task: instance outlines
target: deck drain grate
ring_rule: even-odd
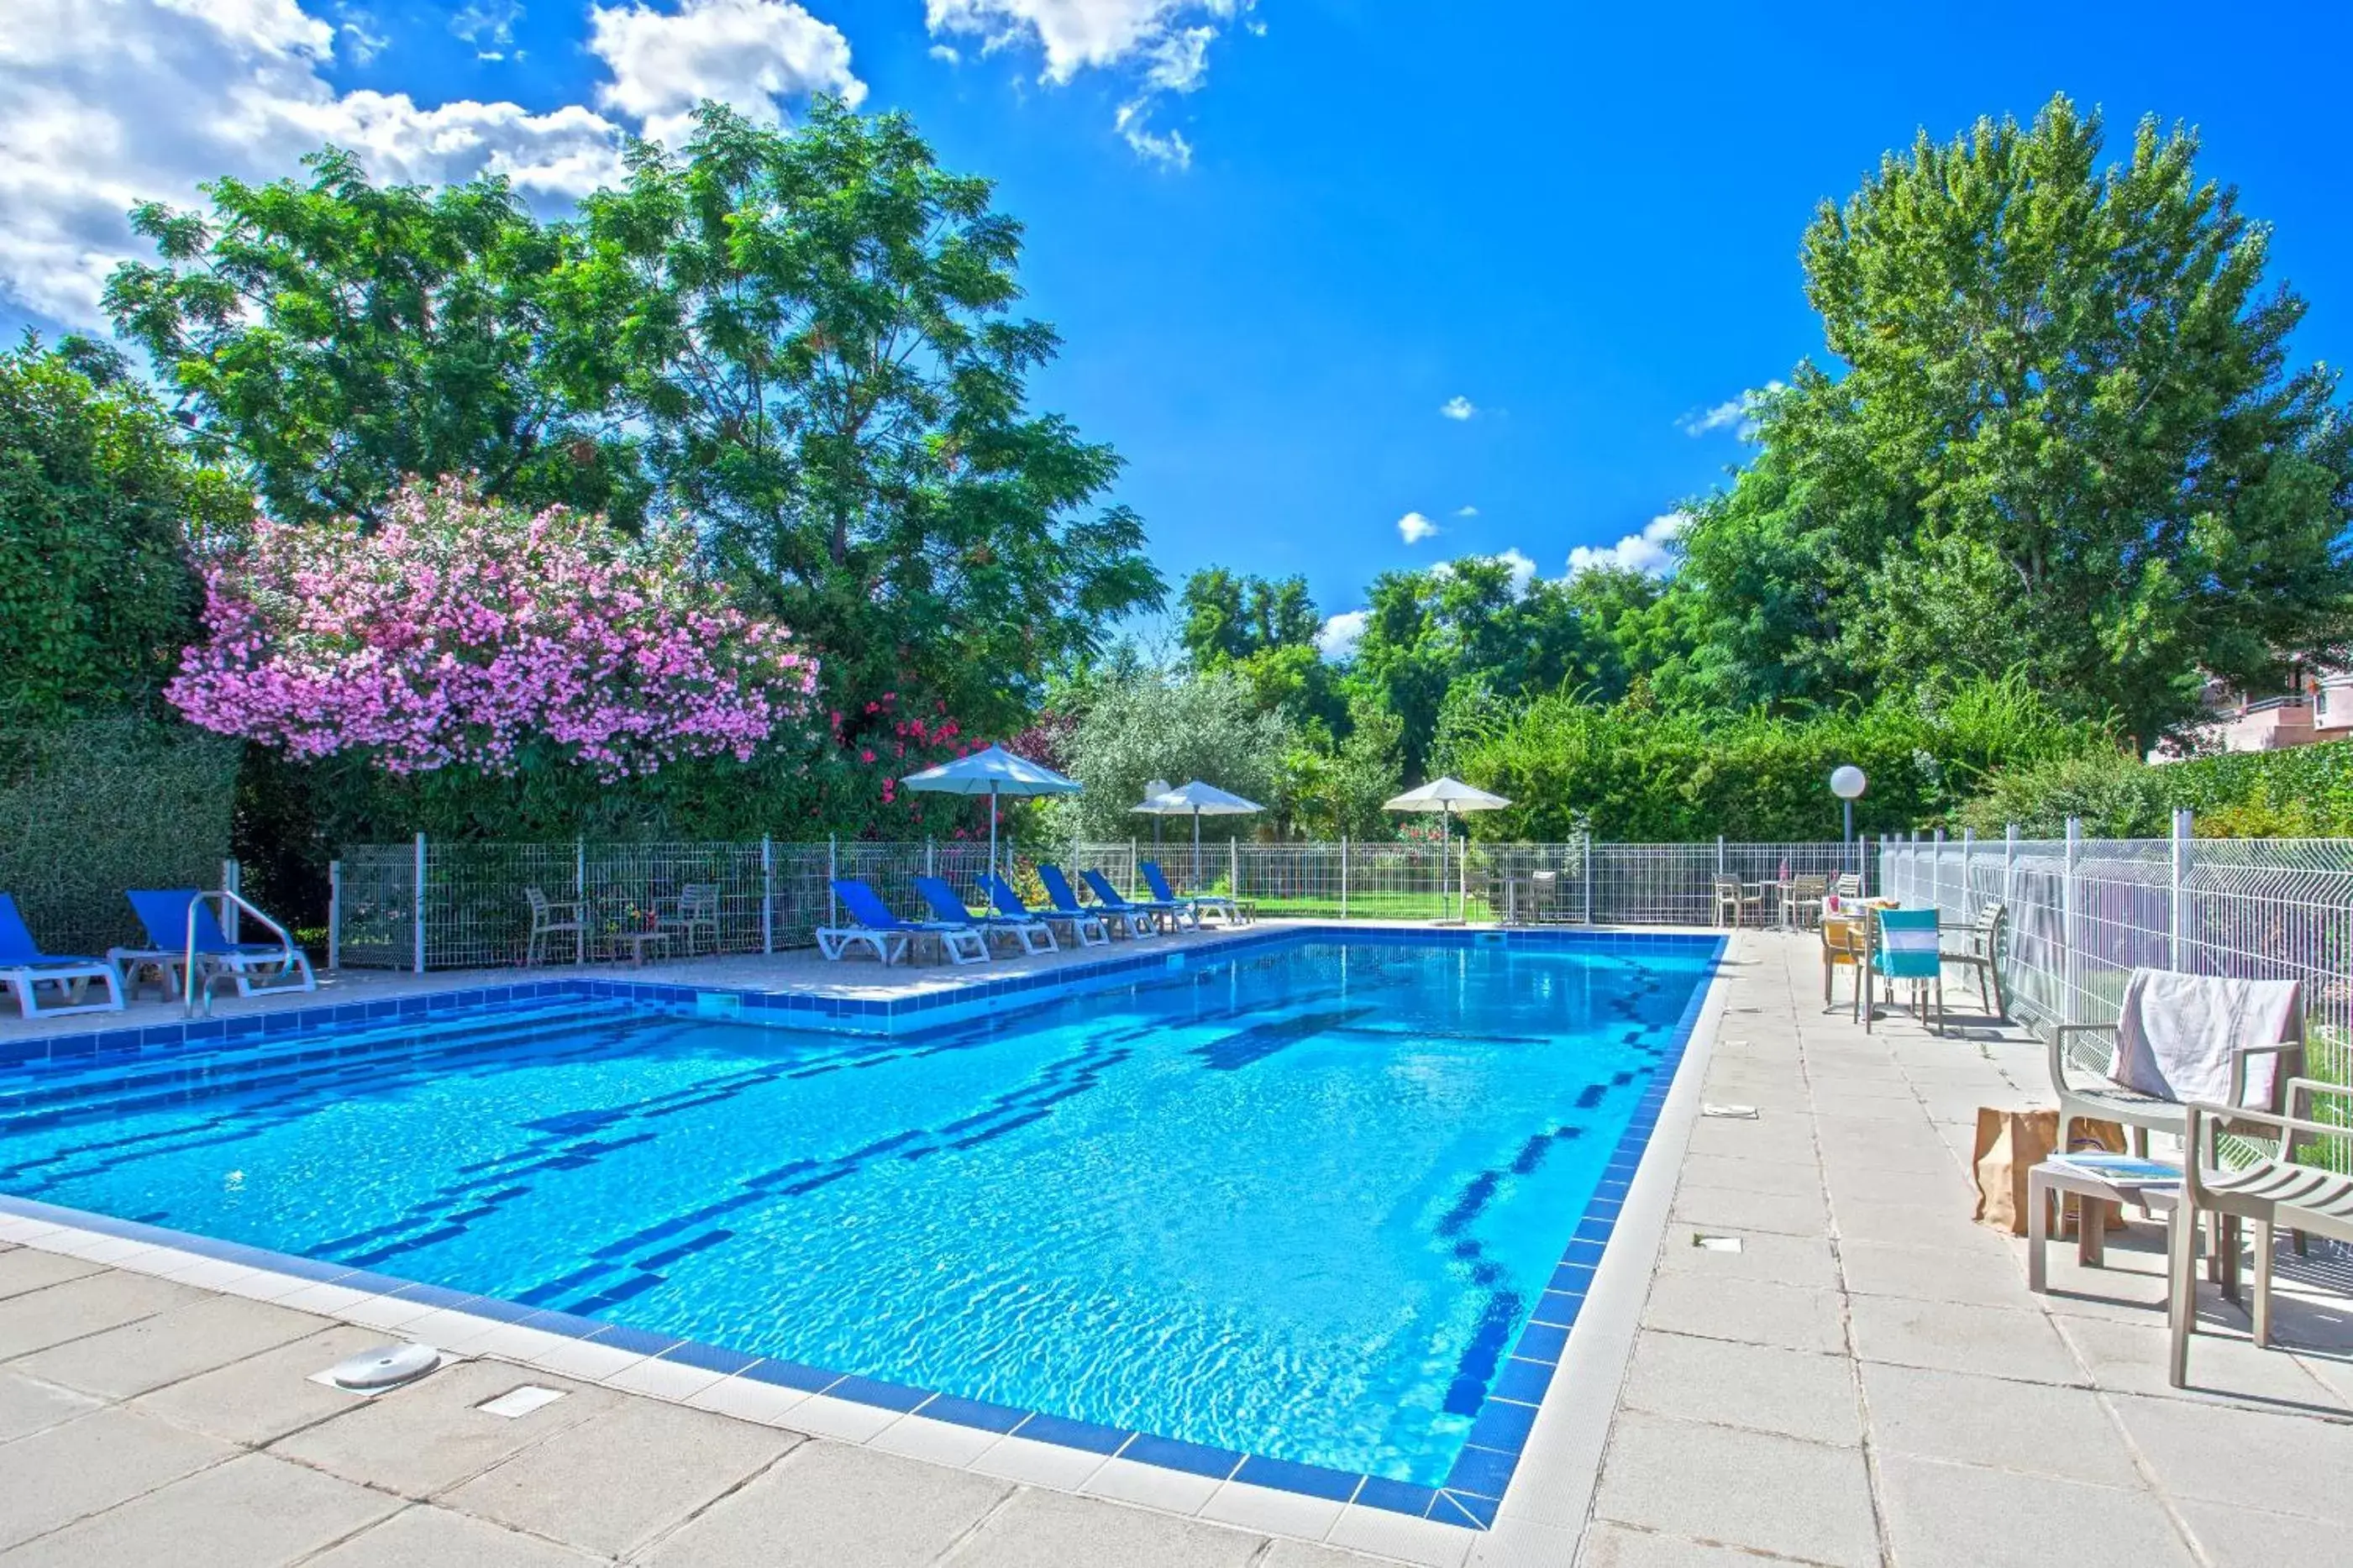
[[[530,1414],[565,1396],[565,1392],[538,1385],[525,1384],[478,1405],[480,1411],[505,1418],[517,1418]]]
[[[1697,1248],[1717,1252],[1740,1253],[1745,1249],[1742,1238],[1737,1237],[1694,1233],[1693,1245]]]
[[[1706,1118],[1754,1121],[1760,1120],[1760,1112],[1756,1106],[1726,1103],[1723,1104],[1703,1104],[1702,1115]]]

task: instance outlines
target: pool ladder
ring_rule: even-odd
[[[293,968],[296,948],[290,931],[232,889],[198,891],[191,900],[187,917],[183,973],[185,1017],[209,1017],[213,976],[207,976],[200,986],[197,979],[195,909],[206,900],[218,900],[221,927],[225,933],[232,930],[232,915],[251,917],[269,929],[285,950],[287,968]]]

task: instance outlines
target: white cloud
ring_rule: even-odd
[[[1479,514],[1479,509],[1472,505],[1466,504],[1457,509],[1453,515],[1459,518],[1467,519],[1476,518]]]
[[[1067,85],[1084,68],[1140,71],[1136,91],[1115,112],[1114,129],[1142,158],[1180,167],[1189,163],[1191,149],[1178,132],[1152,132],[1148,123],[1155,100],[1166,94],[1188,94],[1203,85],[1209,47],[1224,27],[1252,9],[1257,0],[925,0],[926,26],[934,37],[978,37],[985,53],[1027,45],[1041,55],[1040,79],[1050,85]]]
[[[1149,126],[1150,100],[1142,100],[1120,107],[1115,115],[1114,128],[1139,156],[1179,170],[1189,167],[1193,148],[1178,132],[1155,132]]]
[[[953,46],[942,44],[934,46],[927,51],[929,57],[953,66],[960,64],[962,57],[959,50]]]
[[[1324,622],[1316,637],[1318,649],[1325,658],[1339,661],[1352,657],[1367,624],[1369,612],[1360,610],[1335,614]]]
[[[1676,561],[1675,542],[1690,521],[1688,514],[1678,511],[1653,518],[1640,532],[1622,536],[1613,546],[1602,547],[1576,546],[1568,555],[1567,571],[1569,577],[1595,569],[1631,569],[1653,575],[1663,574]]]
[[[1694,438],[1725,428],[1736,428],[1740,440],[1753,440],[1757,431],[1757,417],[1767,400],[1786,389],[1784,383],[1777,379],[1769,381],[1763,388],[1750,389],[1709,408],[1680,416],[1675,425]]]
[[[377,19],[368,11],[358,6],[338,5],[335,12],[338,23],[336,31],[346,57],[360,65],[368,64],[386,47],[389,42],[388,37],[379,29]]]
[[[1418,543],[1440,531],[1439,526],[1419,511],[1409,511],[1398,521],[1396,527],[1402,541],[1409,545]]]
[[[425,108],[405,93],[337,92],[320,75],[337,46],[338,29],[290,0],[8,0],[8,23],[0,32],[0,291],[32,310],[79,325],[96,324],[103,279],[126,257],[152,257],[152,247],[131,234],[125,214],[138,201],[197,202],[197,182],[223,175],[262,180],[297,172],[297,157],[329,141],[354,151],[378,179],[437,183],[501,172],[534,199],[575,196],[620,174],[617,127],[579,105],[536,114],[512,103],[462,100]]]
[[[448,26],[452,35],[476,47],[479,58],[503,59],[513,44],[513,29],[525,9],[518,0],[471,0],[452,15]]]
[[[328,142],[353,151],[375,180],[432,184],[502,174],[531,201],[559,204],[620,179],[623,123],[576,103],[536,113],[513,103],[458,100],[426,108],[406,93],[338,92],[322,77],[337,48],[373,48],[351,30],[370,26],[366,11],[340,6],[333,24],[293,0],[7,0],[8,22],[0,34],[0,294],[33,311],[79,326],[100,324],[104,279],[124,258],[153,258],[152,247],[131,233],[125,213],[141,200],[199,205],[198,182],[226,175],[259,182],[299,173],[299,157]],[[786,0],[682,0],[672,13],[638,5],[592,7],[592,47],[612,72],[598,101],[654,134],[673,133],[696,100],[715,97],[772,124],[782,116],[776,99],[830,89],[855,102],[861,95],[841,33]],[[482,0],[456,17],[478,42],[508,39],[521,7]]]
[[[1515,593],[1525,593],[1535,575],[1536,566],[1535,561],[1515,548],[1508,548],[1503,552],[1484,558],[1503,564],[1510,568],[1513,586]]]
[[[1451,420],[1461,422],[1472,419],[1478,411],[1475,405],[1465,396],[1458,395],[1440,405],[1439,411],[1441,416]]]
[[[784,118],[777,100],[828,91],[855,105],[865,96],[865,86],[851,73],[849,45],[839,30],[787,0],[683,0],[675,14],[658,11],[646,5],[591,5],[588,49],[607,63],[613,79],[596,92],[599,105],[643,123],[643,134],[675,150],[691,135],[691,110],[705,98],[727,102],[757,122],[777,125]]]

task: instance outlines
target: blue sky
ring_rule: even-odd
[[[1119,496],[1142,512],[1171,584],[1209,561],[1266,574],[1303,573],[1326,612],[1352,609],[1375,572],[1472,552],[1518,551],[1547,576],[1641,531],[1741,458],[1736,419],[1693,429],[1818,346],[1795,256],[1808,216],[1923,126],[1947,136],[1983,113],[2029,114],[2055,89],[2105,109],[2118,139],[2145,110],[2201,126],[2209,174],[2241,186],[2244,210],[2276,226],[2274,271],[2311,300],[2300,353],[2339,363],[2353,355],[2353,199],[2341,109],[2353,25],[2344,6],[1978,5],[1637,7],[1349,0],[657,0],[341,4],[309,0],[11,0],[47,17],[0,42],[0,319],[54,326],[88,311],[124,192],[179,198],[202,172],[281,173],[305,141],[335,134],[410,177],[456,177],[501,158],[554,205],[590,177],[614,127],[658,127],[700,90],[784,115],[810,86],[856,87],[866,108],[909,110],[951,166],[997,179],[1001,205],[1027,223],[1029,304],[1068,340],[1035,394],[1129,458]],[[126,35],[163,64],[125,65]]]

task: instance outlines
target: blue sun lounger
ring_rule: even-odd
[[[885,955],[892,938],[895,937],[901,954],[909,952],[913,940],[927,936],[939,940],[944,958],[954,963],[986,963],[989,955],[983,933],[970,922],[910,921],[896,916],[867,883],[854,879],[835,879],[830,885],[855,925],[848,928],[821,928],[818,933],[820,951],[827,958],[839,959],[849,943],[860,942],[869,942],[886,964],[893,960]]]
[[[1215,912],[1228,924],[1250,923],[1250,918],[1238,900],[1219,895],[1195,895],[1180,899],[1171,889],[1161,866],[1156,861],[1141,861],[1137,868],[1156,901],[1164,903],[1186,905],[1193,910],[1197,921],[1205,912]]]
[[[1050,925],[1059,924],[1066,930],[1072,946],[1107,945],[1111,940],[1108,927],[1099,916],[1086,912],[1070,913],[1058,909],[1039,910],[1027,905],[1018,891],[1003,877],[990,877],[983,880],[996,911],[1010,919],[1042,921]]]
[[[1084,917],[1109,920],[1130,937],[1138,938],[1152,934],[1157,927],[1150,912],[1136,909],[1090,908],[1082,903],[1064,873],[1056,866],[1040,864],[1038,873],[1058,916],[1068,918]]]
[[[914,877],[912,885],[943,923],[961,919],[980,928],[986,936],[1011,936],[1026,955],[1058,951],[1058,945],[1050,930],[1044,922],[1024,913],[1017,919],[992,913],[974,916],[946,880],[934,877]]]
[[[47,954],[40,950],[8,894],[0,893],[0,987],[15,992],[22,1017],[28,1018],[100,1011],[119,1012],[124,1008],[124,987],[119,972],[111,962],[78,956]],[[86,1002],[87,988],[93,980],[104,984],[107,1001]],[[43,986],[56,986],[58,1000],[43,1006],[38,990]]]
[[[197,889],[128,890],[126,895],[148,936],[150,948],[111,948],[107,955],[129,986],[135,984],[140,969],[158,970],[165,985],[177,994],[190,981],[180,973],[194,953],[194,986],[203,990],[223,976],[232,980],[240,997],[318,989],[309,958],[289,935],[275,942],[231,942],[210,906],[202,902]]]
[[[1099,870],[1088,869],[1081,875],[1103,908],[1119,912],[1140,911],[1150,918],[1167,921],[1173,929],[1199,929],[1198,912],[1182,902],[1154,900],[1130,900],[1117,891]]]

